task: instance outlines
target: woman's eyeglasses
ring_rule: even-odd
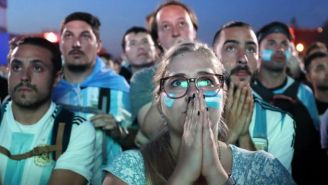
[[[224,82],[224,76],[220,74],[203,74],[201,75],[200,75],[196,78],[187,78],[183,76],[179,75],[172,76],[168,77],[165,77],[160,80],[160,89],[165,92],[167,96],[173,99],[177,99],[182,97],[186,95],[189,88],[191,82],[194,83],[196,88],[200,91],[202,91],[205,96],[210,97],[216,96],[220,90],[223,86]]]

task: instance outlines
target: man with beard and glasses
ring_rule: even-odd
[[[325,52],[318,51],[311,54],[305,58],[304,63],[306,74],[307,81],[310,83],[314,92],[316,103],[321,121],[320,129],[321,137],[321,144],[322,148],[328,151],[328,122],[327,118],[328,114],[328,54]]]
[[[129,86],[125,79],[117,74],[111,69],[106,68],[105,64],[97,55],[102,46],[99,33],[100,23],[99,19],[93,15],[85,12],[74,12],[66,17],[61,26],[61,34],[60,47],[64,61],[63,74],[62,78],[54,90],[53,99],[67,108],[77,112],[91,121],[96,129],[96,143],[95,166],[93,174],[92,184],[101,184],[102,180],[102,166],[108,164],[117,155],[122,152],[122,148],[118,141],[122,141],[127,134],[126,128],[131,124],[129,109]]]
[[[294,127],[294,121],[287,113],[268,104],[263,102],[256,93],[252,91],[250,84],[252,77],[258,69],[258,44],[256,36],[251,26],[247,23],[235,21],[237,22],[230,22],[222,26],[216,33],[213,40],[213,48],[218,58],[224,66],[229,88],[227,92],[227,99],[223,116],[229,128],[228,143],[236,144],[243,148],[250,150],[259,150],[263,149],[277,157],[282,164],[291,172],[291,162],[294,150],[293,145],[294,136],[295,132]]]
[[[17,185],[21,184],[32,185],[58,184],[69,185],[87,184],[90,180],[92,176],[92,170],[94,159],[95,131],[92,125],[83,118],[76,115],[72,118],[70,123],[65,122],[64,130],[70,124],[70,136],[67,148],[64,152],[58,155],[57,151],[61,149],[61,143],[52,144],[53,133],[63,133],[61,129],[63,124],[56,122],[58,116],[65,110],[51,101],[51,93],[54,86],[59,80],[62,65],[60,52],[57,46],[43,38],[27,37],[13,44],[8,55],[9,73],[8,81],[9,93],[11,100],[4,104],[1,110],[0,145],[0,184],[13,184]],[[65,135],[61,137],[60,135],[56,134],[57,139],[65,139]]]
[[[292,174],[297,184],[316,184],[323,181],[328,166],[326,156],[322,149],[321,151],[319,130],[320,124],[318,113],[313,94],[310,88],[304,84],[296,81],[290,77],[287,76],[286,67],[291,54],[290,49],[290,43],[293,38],[287,25],[280,22],[273,22],[266,25],[258,31],[257,35],[260,48],[260,69],[256,79],[252,84],[252,89],[262,97],[266,101],[286,111],[292,115],[296,124],[296,132],[294,148],[294,154],[292,162]]]

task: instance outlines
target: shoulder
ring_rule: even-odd
[[[142,155],[139,150],[127,150],[122,153],[113,160],[110,165],[105,168],[104,170],[111,173],[112,174],[122,180],[128,184],[145,184],[144,168],[144,163]]]
[[[232,149],[233,157],[233,163],[232,174],[238,184],[247,184],[251,183],[256,185],[259,184],[293,184],[292,178],[287,170],[283,166],[273,155],[263,151],[248,151],[237,147],[232,145],[230,145]]]
[[[152,78],[155,72],[155,68],[152,66],[153,67],[149,67],[138,71],[134,74],[133,75],[131,79],[131,84],[140,82],[141,81],[147,80],[148,79],[152,80]]]

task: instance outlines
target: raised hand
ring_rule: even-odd
[[[249,131],[248,131],[252,116],[253,112],[253,102],[252,91],[250,87],[248,86],[238,87],[238,83],[237,85],[231,82],[230,87],[228,93],[228,97],[226,102],[224,114],[223,114],[226,122],[229,128],[230,133],[229,134],[228,143],[232,143],[235,144],[238,139],[243,136],[248,135],[249,135]]]
[[[187,106],[187,113],[184,125],[183,135],[182,135],[177,161],[177,166],[170,179],[169,180],[168,184],[192,184],[199,178],[201,173],[202,151],[202,126],[200,118],[199,105],[199,101],[195,101],[195,95],[192,96]]]
[[[217,138],[217,131],[218,123],[213,123],[209,118],[209,110],[205,108],[205,104],[204,99],[202,94],[200,94],[196,101],[199,101],[201,125],[202,125],[202,169],[201,174],[206,180],[208,184],[224,184],[228,177],[228,175],[225,171],[221,163],[219,156],[220,150]]]

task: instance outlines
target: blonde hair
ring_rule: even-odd
[[[141,150],[144,159],[145,167],[145,175],[148,180],[149,184],[157,184],[155,185],[165,184],[173,171],[176,165],[176,160],[169,142],[169,136],[168,129],[164,128],[154,140],[148,144],[144,146]],[[194,42],[184,42],[171,48],[171,49],[166,52],[159,64],[154,77],[154,82],[155,88],[153,93],[156,101],[159,112],[165,117],[162,112],[160,102],[160,92],[161,94],[160,84],[161,78],[163,78],[167,72],[167,68],[170,63],[174,58],[183,54],[191,52],[204,58],[213,61],[214,69],[216,71],[224,71],[224,67],[219,61],[213,51],[205,44],[196,41]],[[225,141],[227,134],[227,127],[221,118],[219,126],[219,131],[218,136],[219,140]]]

